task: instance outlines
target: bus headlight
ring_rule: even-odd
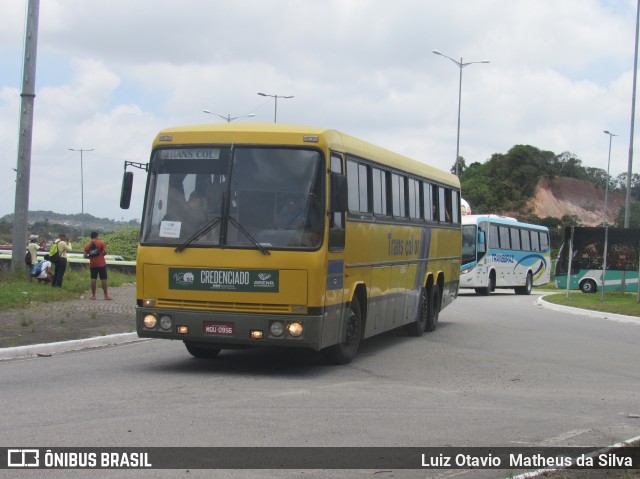
[[[155,315],[153,314],[148,314],[144,316],[143,321],[144,324],[146,328],[150,329],[154,329],[155,328],[157,323],[157,319]]]
[[[172,326],[172,320],[171,316],[167,315],[162,315],[159,320],[160,328],[164,329],[165,330],[170,330]]]
[[[475,267],[476,266],[472,266],[462,270],[461,273],[462,274],[467,274],[471,272]]]
[[[293,337],[300,337],[303,333],[303,327],[301,323],[299,322],[293,322],[288,324],[287,329],[288,333]]]
[[[272,322],[269,329],[272,336],[281,337],[284,332],[284,324],[280,321],[276,321]]]

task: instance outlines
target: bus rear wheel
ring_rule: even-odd
[[[581,283],[580,288],[580,290],[584,293],[590,294],[591,293],[596,293],[597,289],[597,288],[596,284],[594,280],[588,279]]]
[[[514,289],[516,294],[521,295],[528,295],[531,293],[533,285],[533,281],[531,273],[528,273],[526,279],[525,285],[524,286],[516,287]]]
[[[430,290],[429,298],[428,315],[425,330],[427,332],[432,332],[436,330],[438,325],[439,318],[440,304],[440,297],[439,288],[434,285]]]
[[[331,364],[342,365],[350,363],[355,357],[357,353],[362,335],[362,320],[360,306],[358,300],[354,298],[350,303],[349,309],[346,321],[346,329],[344,341],[335,345],[328,347],[322,351],[327,362]]]
[[[416,321],[405,325],[405,331],[411,336],[417,337],[422,336],[426,329],[429,317],[429,299],[427,296],[427,290],[424,288],[422,288],[420,298],[420,304]]]
[[[190,354],[196,358],[201,359],[209,359],[214,358],[220,353],[221,349],[214,346],[210,346],[203,343],[196,343],[189,341],[184,341],[185,346],[187,350]]]

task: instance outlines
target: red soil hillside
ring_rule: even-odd
[[[552,179],[544,178],[537,185],[535,197],[526,205],[532,213],[542,218],[549,216],[559,218],[565,215],[576,215],[582,224],[589,226],[595,226],[603,223],[605,190],[588,181],[571,178],[556,178]],[[623,195],[609,191],[607,213],[607,221],[611,224],[615,223],[616,216],[620,208],[624,205],[625,199]]]

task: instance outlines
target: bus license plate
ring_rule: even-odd
[[[234,327],[233,323],[220,323],[205,321],[204,324],[204,334],[208,335],[231,336],[234,334]]]

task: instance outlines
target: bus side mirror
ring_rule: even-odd
[[[332,172],[330,174],[330,211],[333,213],[342,213],[348,211],[348,198],[347,179],[345,175]]]
[[[485,232],[481,231],[478,234],[478,252],[481,253],[485,253],[486,251],[486,243]]]
[[[132,195],[133,177],[133,172],[129,172],[125,171],[123,178],[122,185],[120,201],[120,205],[121,209],[128,209],[130,205],[131,195]]]

